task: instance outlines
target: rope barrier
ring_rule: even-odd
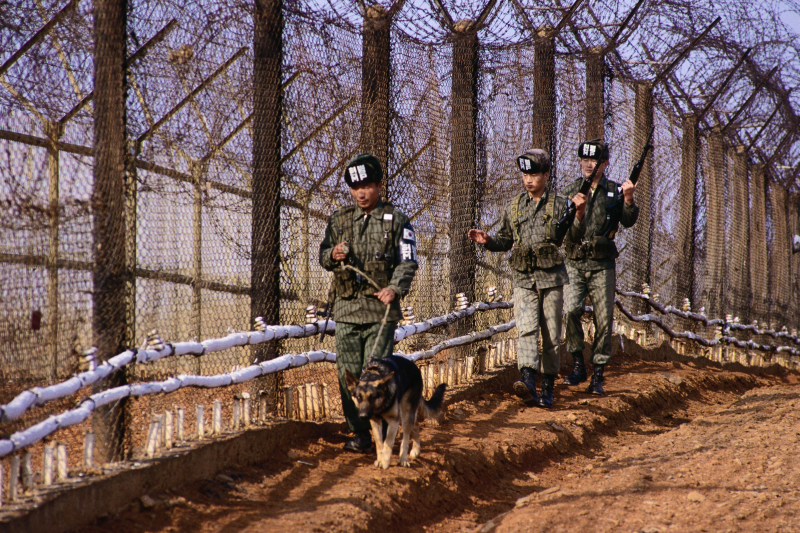
[[[0,406],[0,423],[17,419],[32,407],[44,405],[45,403],[72,395],[84,387],[92,385],[130,364],[154,362],[167,357],[186,355],[199,356],[236,347],[251,345],[288,338],[305,338],[319,334],[324,321],[320,320],[315,323],[302,326],[294,325],[265,326],[264,331],[254,331],[233,333],[221,338],[209,339],[202,342],[189,342],[167,343],[160,349],[138,349],[128,350],[100,364],[94,369],[80,373],[62,382],[45,387],[35,387],[22,392],[7,404]],[[394,338],[398,342],[412,335],[422,333],[432,328],[447,325],[480,311],[513,308],[513,302],[501,302],[486,303],[477,302],[465,309],[409,325],[396,328]],[[325,333],[334,332],[335,322],[330,320]]]
[[[162,393],[169,393],[187,387],[218,388],[246,382],[262,376],[305,365],[310,363],[326,361],[335,363],[337,354],[327,351],[312,351],[299,354],[289,354],[229,373],[209,376],[181,375],[160,381],[120,386],[97,393],[84,400],[79,406],[58,415],[54,415],[31,427],[17,432],[6,439],[0,439],[0,458],[40,441],[56,431],[85,421],[97,407],[114,403],[126,397],[137,397]],[[412,361],[432,358],[443,349],[472,343],[487,339],[496,334],[508,331],[515,326],[515,321],[512,321],[442,342],[429,349],[408,354],[398,353]],[[464,310],[457,313],[452,313],[444,317],[455,317],[468,311]],[[481,310],[488,310],[490,304],[482,304],[487,307]],[[473,307],[471,313],[478,309]]]
[[[800,336],[793,335],[787,332],[779,331],[775,331],[771,329],[760,329],[755,325],[749,325],[732,322],[722,319],[709,319],[703,314],[683,311],[671,306],[663,306],[654,300],[647,294],[616,290],[617,294],[630,297],[638,298],[645,301],[655,309],[663,314],[672,314],[682,318],[692,320],[703,323],[706,326],[720,326],[724,329],[740,331],[747,331],[751,332],[755,335],[764,335],[769,336],[775,339],[783,338],[787,339],[796,344],[800,344]]]
[[[791,355],[800,356],[800,350],[787,346],[777,346],[759,344],[752,341],[742,341],[733,337],[727,336],[722,336],[719,338],[710,340],[688,331],[680,332],[675,332],[665,324],[656,315],[648,314],[635,316],[626,309],[624,307],[619,299],[615,299],[615,304],[626,317],[635,322],[644,322],[653,323],[673,338],[685,338],[696,342],[706,347],[713,347],[722,344],[729,344],[737,347],[767,352],[778,353],[788,352]]]

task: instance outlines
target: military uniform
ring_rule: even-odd
[[[367,274],[382,287],[390,287],[397,295],[390,305],[387,320],[375,347],[374,358],[384,358],[392,353],[394,332],[398,320],[402,318],[399,300],[408,293],[417,268],[414,231],[407,216],[388,203],[379,201],[369,214],[356,205],[340,209],[331,216],[320,248],[319,259],[322,267],[334,273],[333,283],[336,292],[333,309],[333,318],[336,322],[335,334],[338,372],[343,411],[350,430],[358,435],[369,434],[370,426],[369,421],[360,419],[344,378],[346,369],[358,378],[368,361],[387,307],[373,295],[378,291],[359,274],[342,268],[343,263],[350,264]],[[349,252],[344,262],[331,259],[334,247],[341,242],[349,242]]]
[[[586,372],[583,362],[584,333],[581,322],[586,295],[590,297],[593,308],[595,331],[592,353],[592,360],[598,379],[602,381],[602,367],[611,360],[611,338],[616,278],[615,259],[619,255],[613,240],[613,230],[608,237],[599,234],[608,231],[611,221],[618,218],[620,224],[625,227],[631,227],[638,219],[639,208],[634,204],[625,204],[621,186],[602,177],[597,186],[588,196],[586,210],[584,217],[585,233],[581,239],[570,234],[565,238],[566,263],[571,282],[565,291],[566,348],[573,355],[575,367],[570,375],[565,379],[565,383],[573,385],[586,380]],[[584,180],[580,178],[568,186],[563,192],[568,195],[573,194],[579,190]],[[591,385],[589,392],[602,392],[602,388],[593,390]]]
[[[583,224],[577,220],[569,227],[561,231],[553,230],[548,240],[548,225],[552,228],[554,220],[560,220],[567,209],[568,198],[546,190],[538,203],[526,192],[516,197],[505,207],[500,229],[485,246],[488,251],[503,252],[515,247],[515,251],[509,261],[512,265],[514,294],[514,313],[519,337],[518,344],[518,368],[528,367],[544,374],[557,374],[560,366],[557,348],[562,322],[563,287],[569,280],[562,253],[557,248],[565,232],[573,235],[573,239],[580,239],[584,231]],[[538,353],[538,343],[540,328],[542,332],[543,355]],[[522,254],[529,255],[533,260],[528,262],[518,259]]]

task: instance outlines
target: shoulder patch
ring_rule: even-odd
[[[416,239],[414,230],[409,221],[402,226],[402,233],[400,241],[400,246],[398,252],[398,262],[406,262],[408,261],[417,263],[416,248]]]

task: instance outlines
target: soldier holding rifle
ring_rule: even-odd
[[[484,231],[476,229],[469,230],[467,237],[491,251],[504,252],[514,248],[508,262],[513,269],[514,311],[518,333],[518,361],[521,377],[513,386],[515,392],[528,406],[552,407],[554,382],[559,369],[558,340],[562,325],[563,287],[569,280],[560,247],[564,234],[570,234],[574,240],[580,240],[584,232],[583,219],[586,199],[583,194],[577,192],[571,200],[546,189],[551,167],[550,158],[544,150],[532,148],[516,159],[520,170],[525,192],[515,197],[504,209],[501,227],[493,237]],[[542,372],[541,395],[537,394],[535,379],[538,372]],[[538,347],[540,328],[544,353],[540,357]]]
[[[417,266],[415,234],[407,216],[380,198],[383,171],[377,158],[371,154],[361,154],[352,159],[346,166],[344,177],[356,205],[336,210],[329,220],[319,256],[321,266],[334,274],[331,292],[333,318],[336,322],[335,334],[338,372],[343,411],[350,430],[356,435],[344,445],[345,450],[367,454],[373,447],[369,421],[360,419],[345,379],[345,368],[357,379],[372,357],[377,359],[386,357],[392,353],[397,322],[402,317],[399,302],[409,291]]]
[[[630,227],[637,221],[639,209],[634,202],[635,183],[650,144],[648,139],[643,156],[629,179],[619,185],[607,179],[604,174],[609,162],[609,148],[600,138],[580,143],[578,151],[583,177],[570,184],[564,192],[569,194],[589,184],[585,221],[586,232],[579,238],[568,233],[565,242],[565,247],[570,284],[565,291],[566,349],[573,356],[573,367],[563,384],[576,385],[587,380],[587,372],[583,357],[584,333],[581,322],[586,296],[592,301],[595,331],[592,353],[593,374],[587,393],[603,395],[604,368],[611,358],[611,338],[616,279],[615,260],[619,255],[613,240],[619,225]]]

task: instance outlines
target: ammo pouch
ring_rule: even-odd
[[[333,280],[336,296],[340,298],[347,299],[351,298],[357,295],[357,285],[355,279],[355,273],[350,270],[342,268],[337,268],[334,272],[334,280]]]
[[[531,249],[527,246],[517,244],[514,247],[508,261],[511,267],[519,272],[529,272],[533,267],[533,263]]]
[[[566,257],[571,260],[583,260],[586,256],[585,251],[581,243],[567,242],[565,244],[565,249]]]
[[[553,243],[546,242],[535,245],[533,249],[533,254],[535,258],[535,267],[542,269],[548,269],[564,263],[564,258],[559,251],[557,246]]]
[[[384,260],[367,261],[364,266],[364,271],[370,278],[374,280],[381,289],[388,286],[393,273],[393,269],[389,262]],[[368,281],[364,280],[364,284],[368,288],[364,290],[370,289],[374,290],[374,288]]]
[[[586,259],[601,260],[618,257],[618,253],[614,241],[602,236],[594,236],[591,242],[576,243],[568,242],[565,245],[566,257],[572,260],[581,260]]]
[[[590,245],[587,251],[587,257],[597,260],[601,260],[611,258],[616,258],[618,255],[614,241],[602,236],[594,236]]]

